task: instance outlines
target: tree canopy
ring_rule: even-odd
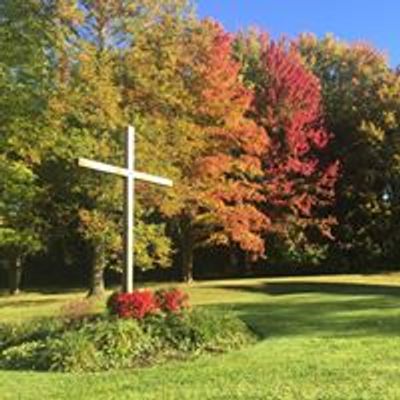
[[[226,264],[229,254],[245,263],[264,267],[271,264],[320,265],[355,266],[370,262],[389,263],[398,257],[399,161],[400,75],[388,65],[387,60],[368,44],[347,44],[329,36],[321,39],[305,34],[294,40],[272,40],[267,33],[253,30],[231,35],[218,22],[198,19],[192,3],[185,0],[150,1],[6,0],[0,3],[0,251],[14,273],[21,265],[33,267],[41,259],[57,260],[53,268],[90,270],[89,292],[96,295],[103,291],[105,270],[121,271],[122,180],[78,169],[76,159],[82,156],[120,165],[123,161],[123,142],[128,123],[136,127],[137,168],[173,178],[175,187],[167,192],[138,183],[137,187],[135,251],[138,270],[174,267],[185,281],[193,279],[194,267],[208,251],[220,255]],[[215,266],[215,273],[226,272],[224,268]],[[18,287],[16,273],[13,286]]]

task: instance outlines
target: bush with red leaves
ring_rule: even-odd
[[[118,317],[127,319],[130,318],[140,320],[149,315],[156,313],[158,310],[157,300],[153,292],[149,290],[138,290],[131,293],[114,293],[109,299],[107,303],[107,307],[111,314],[117,315]]]
[[[156,294],[158,305],[161,311],[167,313],[179,313],[188,308],[189,306],[188,295],[184,292],[176,288],[170,289],[165,289],[157,291]]]
[[[121,293],[117,292],[111,295],[107,303],[107,308],[111,314],[116,315],[120,318],[141,320],[150,315],[158,314],[159,312],[167,314],[176,314],[180,313],[189,307],[188,295],[179,289],[174,288],[160,290],[154,293],[150,290],[137,290],[131,293]]]

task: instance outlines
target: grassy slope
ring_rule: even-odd
[[[197,284],[189,290],[194,303],[222,309],[232,307],[258,331],[263,340],[253,347],[222,356],[204,357],[190,363],[176,363],[145,370],[86,375],[0,371],[0,396],[1,400],[16,399],[94,399],[98,400],[123,399],[208,399],[351,400],[374,399],[379,400],[400,399],[400,275],[365,276],[207,282]],[[82,294],[78,292],[66,294],[27,294],[14,299],[0,296],[0,320],[16,321],[36,316],[50,315],[57,311],[64,302]]]

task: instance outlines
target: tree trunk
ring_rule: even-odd
[[[105,255],[100,245],[98,248],[94,252],[94,257],[92,257],[92,268],[90,280],[89,285],[89,290],[88,297],[99,297],[104,295],[105,293],[104,273],[105,267]]]
[[[20,291],[20,287],[22,276],[22,261],[20,257],[16,257],[11,261],[10,262],[8,270],[9,290],[10,295],[17,295]]]
[[[193,282],[193,250],[192,246],[185,246],[182,250],[182,278],[185,283],[190,284]]]
[[[194,247],[193,240],[190,228],[190,224],[184,224],[186,225],[182,232],[182,279],[184,283],[191,284],[193,281],[193,269],[194,251]]]
[[[228,249],[229,253],[229,262],[225,264],[224,273],[227,277],[228,276],[232,273],[237,273],[238,271],[239,263],[237,250],[236,245],[232,244]]]
[[[244,272],[245,276],[251,276],[253,272],[253,267],[252,263],[251,256],[249,253],[245,252],[244,257]]]

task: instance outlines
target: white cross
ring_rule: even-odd
[[[79,166],[111,174],[122,176],[125,178],[124,192],[125,196],[124,205],[124,254],[123,287],[123,291],[129,293],[133,291],[134,267],[134,249],[133,245],[134,239],[134,230],[135,180],[136,179],[170,187],[174,184],[171,180],[141,172],[135,171],[135,132],[133,127],[129,126],[125,144],[125,167],[123,168],[83,158],[79,158],[78,163]]]

